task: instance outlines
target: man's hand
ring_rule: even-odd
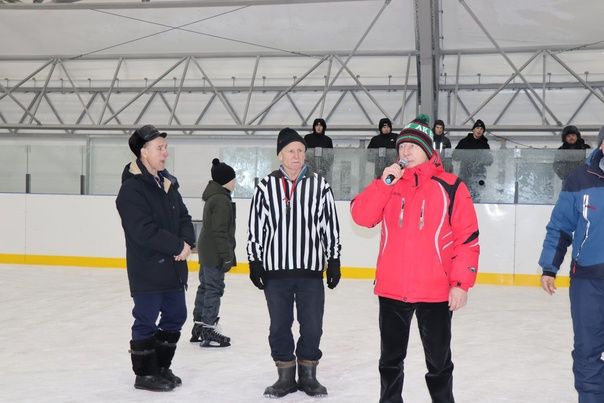
[[[177,261],[185,261],[187,258],[191,253],[191,247],[185,242],[182,250],[179,255],[174,256],[174,259]]]
[[[542,275],[541,278],[541,285],[542,289],[550,295],[553,295],[556,291],[555,281],[555,277],[550,276],[546,275]]]
[[[328,288],[333,289],[337,286],[341,278],[340,261],[339,259],[329,259],[327,268],[326,273],[326,280]]]
[[[453,312],[465,306],[467,302],[467,291],[466,291],[459,287],[452,287],[449,292],[449,296],[448,301],[449,310]]]
[[[224,273],[228,272],[233,266],[233,260],[231,259],[232,260],[223,261],[222,265],[221,266]]]
[[[249,261],[250,273],[250,279],[252,282],[258,289],[263,290],[265,287],[265,281],[264,277],[265,271],[263,267],[262,262],[258,261]]]
[[[381,178],[384,182],[389,175],[393,175],[394,178],[390,184],[390,185],[394,185],[400,178],[402,176],[403,170],[399,164],[400,163],[395,163],[385,168]]]

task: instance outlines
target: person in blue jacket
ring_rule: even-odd
[[[543,272],[541,279],[542,288],[550,295],[554,294],[556,289],[554,280],[566,253],[568,246],[572,245],[572,257],[570,271],[570,304],[574,335],[574,347],[572,352],[575,387],[579,396],[579,403],[604,403],[604,362],[602,358],[604,351],[604,143],[604,125],[598,134],[598,148],[594,150],[588,158],[586,164],[574,170],[563,183],[563,187],[546,228],[546,234],[539,262]]]

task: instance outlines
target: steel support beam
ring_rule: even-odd
[[[108,123],[127,108],[145,93],[148,89],[153,87],[157,83],[172,71],[179,65],[187,59],[185,57],[177,62],[161,75],[150,84],[147,86],[121,108],[114,114],[105,121],[104,124]]]
[[[458,0],[462,5],[494,46],[499,52],[506,61],[528,87],[531,93],[541,104],[546,111],[553,117],[557,124],[561,125],[562,123],[545,103],[543,99],[539,96],[524,76],[523,76],[509,57],[502,49],[498,44],[493,37],[486,28],[478,17],[466,3],[464,0]]]
[[[389,4],[391,0],[385,0],[384,3],[363,34],[349,54],[346,59],[337,72],[324,92],[322,96],[312,109],[308,115],[306,120],[308,121],[314,113],[316,109],[323,101],[327,93],[331,88],[351,59],[356,53],[358,49],[373,27],[385,9]]]
[[[0,130],[25,130],[37,132],[64,130],[91,132],[126,131],[131,131],[139,127],[136,125],[101,125],[49,124],[42,126],[31,124],[7,124],[1,123]],[[160,130],[172,132],[177,131],[190,131],[194,132],[209,131],[215,132],[234,131],[244,132],[245,131],[268,131],[276,133],[283,128],[283,125],[265,125],[261,126],[253,125],[240,126],[235,128],[230,125],[183,125],[179,126],[155,125]],[[547,126],[539,125],[501,125],[497,126],[489,126],[488,132],[526,132],[541,133],[550,131],[555,132],[560,130],[562,126],[554,125]],[[334,125],[329,128],[330,132],[375,132],[375,125],[370,125]],[[597,133],[601,129],[601,124],[577,125],[581,131]],[[468,126],[450,126],[446,129],[451,132],[468,132]],[[291,125],[293,129],[303,130],[310,129],[306,126],[296,125]]]
[[[151,1],[135,2],[131,1],[115,2],[108,2],[80,1],[76,0],[71,2],[29,3],[6,3],[0,4],[0,10],[61,10],[116,9],[151,9],[176,8],[228,7],[245,6],[281,5],[302,4],[327,3],[366,1],[368,0],[186,0],[164,1]]]
[[[440,56],[439,45],[438,0],[415,0],[415,25],[416,45],[419,55],[416,61],[418,76],[418,84],[419,92],[418,96],[420,112],[434,118],[438,112],[439,73],[438,68],[438,64]]]

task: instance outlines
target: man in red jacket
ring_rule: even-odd
[[[381,353],[379,364],[381,383],[380,402],[402,402],[402,391],[404,375],[403,364],[407,348],[412,317],[416,314],[428,370],[425,378],[433,403],[454,402],[452,387],[453,366],[450,349],[452,312],[466,305],[468,289],[474,285],[479,258],[478,225],[473,203],[466,185],[454,175],[444,171],[439,155],[432,148],[432,132],[429,126],[429,117],[420,115],[402,130],[396,140],[399,162],[385,168],[381,178],[375,180],[351,202],[351,214],[358,226],[373,227],[381,222],[381,239],[375,279],[375,293],[379,298],[379,321],[381,341]]]

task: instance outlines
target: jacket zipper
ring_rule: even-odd
[[[582,202],[582,216],[586,222],[586,227],[584,237],[579,246],[579,248],[575,257],[575,262],[578,262],[580,256],[582,251],[582,249],[589,236],[590,222],[588,217],[589,207],[589,194],[584,194]],[[573,269],[576,270],[576,267]]]
[[[425,200],[422,200],[421,211],[420,209],[419,226],[419,230],[422,230],[424,226],[424,216],[425,204]]]
[[[399,227],[402,227],[402,225],[404,214],[405,202],[405,198],[403,197],[401,201],[401,209],[400,211],[398,223]]]

